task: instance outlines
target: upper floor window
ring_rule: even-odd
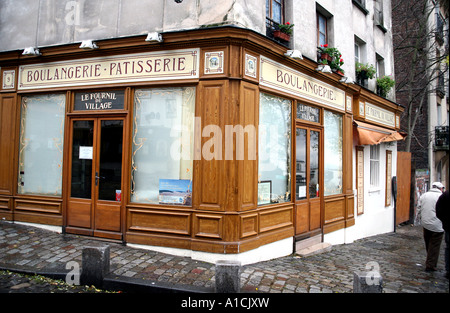
[[[380,177],[380,145],[371,145],[370,148],[370,185],[372,188],[375,187],[379,187]]]
[[[354,48],[355,50],[355,63],[362,63],[361,58],[361,49],[359,43],[355,42]]]
[[[374,21],[375,25],[379,27],[383,32],[386,32],[387,31],[384,26],[384,21],[383,4],[383,0],[375,0],[374,3]]]
[[[317,32],[318,42],[318,46],[322,46],[323,45],[328,44],[327,24],[327,18],[323,15],[321,13],[317,13]]]
[[[435,37],[437,41],[440,45],[443,45],[444,43],[444,20],[441,15],[439,11],[439,7],[437,7],[436,14],[436,24]]]
[[[380,78],[386,75],[385,73],[385,69],[384,58],[381,56],[377,54],[376,55],[376,77],[379,78]]]
[[[283,0],[266,0],[266,19],[271,22],[275,24],[282,24],[283,22]]]

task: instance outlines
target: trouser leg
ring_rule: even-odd
[[[445,250],[445,268],[447,273],[449,273],[450,269],[449,271],[450,251],[450,232],[446,231],[445,234],[445,241],[446,245]]]
[[[434,232],[424,229],[424,236],[427,243],[426,242],[427,251],[426,268],[429,269],[434,269],[436,268],[439,256],[441,242],[444,234],[443,232],[441,233]]]

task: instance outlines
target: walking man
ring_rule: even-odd
[[[450,199],[449,192],[447,189],[439,198],[436,204],[436,212],[437,216],[442,222],[445,233],[445,241],[446,245],[445,250],[445,261],[446,277],[448,280],[450,269],[449,271],[450,245]]]
[[[434,182],[431,189],[420,197],[418,204],[418,213],[421,224],[423,227],[424,240],[427,253],[426,264],[426,271],[437,271],[437,264],[439,256],[441,242],[444,234],[442,223],[436,216],[436,204],[444,189],[444,186],[439,182]]]

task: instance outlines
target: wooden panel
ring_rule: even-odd
[[[40,200],[30,200],[16,199],[15,202],[15,211],[31,211],[37,213],[41,213],[60,214],[62,213],[62,209],[61,202],[52,202]]]
[[[184,213],[150,210],[129,209],[127,221],[129,230],[134,231],[150,232],[167,233],[183,235],[191,235],[190,220],[190,213]]]
[[[108,203],[99,201],[96,206],[95,213],[95,229],[97,230],[114,231],[119,232],[121,229],[120,217],[120,213],[121,205],[116,203]]]
[[[343,125],[343,190],[345,194],[353,193],[353,173],[352,175],[353,167],[353,122],[352,115],[348,114],[344,114]]]
[[[296,235],[309,231],[310,225],[310,218],[309,216],[310,212],[309,207],[309,203],[306,201],[295,205],[297,206],[296,207],[296,232],[295,230]]]
[[[346,215],[345,207],[346,209],[345,202],[345,198],[343,197],[336,197],[338,198],[325,199],[325,224],[331,223],[334,222],[345,219],[345,213]]]
[[[195,218],[195,236],[200,237],[205,237],[209,238],[222,239],[223,235],[223,216],[214,215],[200,214],[196,214],[194,218]]]
[[[14,211],[14,220],[19,221],[25,222],[46,224],[53,225],[62,225],[62,202],[57,200],[53,201],[45,199],[15,199],[13,211]]]
[[[0,197],[0,219],[11,220],[13,219],[12,212],[12,198],[6,198]]]
[[[14,163],[15,131],[16,109],[16,98],[15,94],[4,94],[0,96],[0,194],[12,195],[14,186]]]
[[[260,213],[260,233],[263,232],[272,231],[281,228],[291,226],[293,225],[293,210],[292,206],[287,207],[272,209],[267,210]]]
[[[258,86],[243,82],[242,81],[240,95],[241,93],[240,106],[240,122],[242,127],[244,127],[243,141],[241,147],[237,146],[236,158],[238,162],[240,182],[238,188],[241,193],[242,204],[241,205],[241,210],[247,210],[256,208],[257,202],[257,154],[257,135],[258,119],[259,91]],[[244,150],[241,156],[239,154],[239,149]]]
[[[246,216],[240,216],[241,229],[240,234],[240,238],[244,238],[257,235],[258,233],[258,216],[255,212],[254,214],[244,215]]]
[[[310,231],[317,229],[321,227],[321,213],[320,198],[310,199]]]
[[[396,220],[396,225],[407,221],[410,219],[410,209],[411,175],[411,152],[403,152],[397,151],[397,185]]]
[[[91,228],[91,212],[92,214],[91,207],[92,205],[90,200],[76,199],[69,199],[67,206],[67,226],[80,227],[87,228]]]
[[[223,125],[224,109],[227,103],[227,93],[228,81],[207,81],[200,83],[198,88],[199,98],[198,114],[201,118],[201,146],[199,147],[201,152],[201,162],[196,161],[196,190],[199,191],[193,194],[200,198],[193,201],[198,205],[200,209],[213,210],[224,210],[221,206],[224,189],[224,183],[222,178],[223,166],[223,136],[224,132]],[[222,131],[217,131],[218,127]]]
[[[355,210],[354,205],[354,195],[350,195],[346,196],[346,203],[347,213],[345,227],[349,227],[354,225],[355,224],[354,213]]]

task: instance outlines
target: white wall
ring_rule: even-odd
[[[353,152],[353,182],[355,198],[354,204],[355,220],[355,225],[351,227],[339,230],[325,235],[323,241],[333,244],[337,244],[350,243],[358,239],[384,233],[392,232],[394,229],[394,200],[392,197],[391,205],[386,207],[385,202],[386,166],[386,150],[392,151],[392,175],[389,179],[397,175],[397,145],[395,141],[392,143],[382,143],[380,147],[380,184],[378,188],[370,188],[370,146],[364,146],[364,213],[358,216],[356,208],[358,195],[356,188],[356,145],[354,145]]]

